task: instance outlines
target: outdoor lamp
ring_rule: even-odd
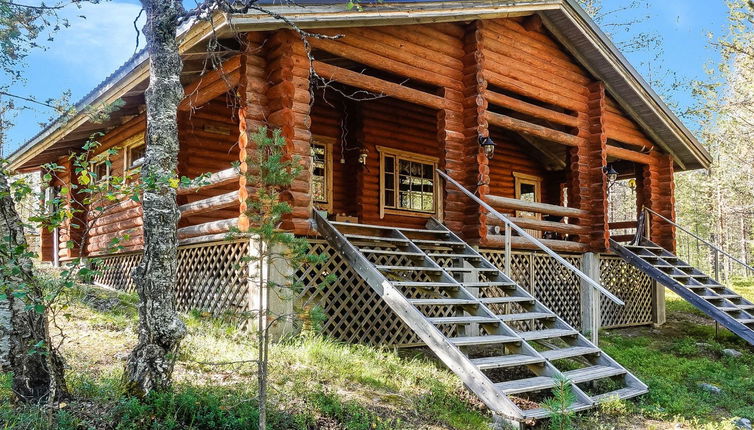
[[[608,181],[612,183],[616,181],[618,177],[618,172],[616,171],[611,163],[603,167],[603,170],[607,177]]]
[[[479,136],[479,144],[482,148],[485,155],[488,159],[492,159],[494,155],[495,149],[495,144],[491,138],[487,136]]]

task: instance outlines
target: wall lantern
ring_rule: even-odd
[[[486,136],[479,136],[479,144],[482,148],[485,155],[488,159],[492,159],[494,155],[496,145],[490,137]]]
[[[613,164],[611,163],[603,167],[603,171],[606,176],[607,176],[608,182],[608,191],[610,190],[613,184],[617,181],[618,177],[618,173],[614,168]]]

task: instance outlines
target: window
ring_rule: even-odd
[[[412,215],[428,215],[435,214],[439,206],[438,201],[436,166],[437,166],[437,158],[424,156],[386,148],[378,147],[380,153],[381,191],[381,218],[386,213],[394,213]]]
[[[142,141],[126,148],[125,167],[125,171],[139,167],[143,164],[146,148],[146,144]]]
[[[520,200],[535,203],[541,202],[541,186],[542,178],[535,176],[514,172],[515,186],[515,197]],[[518,210],[515,217],[535,219],[541,219],[541,214],[533,212]],[[540,238],[542,232],[534,230],[527,230],[528,233],[535,237]]]
[[[311,192],[313,201],[316,207],[325,210],[332,211],[332,147],[335,139],[323,137],[313,137],[311,145],[312,168],[311,185]]]
[[[110,173],[110,164],[107,160],[103,160],[95,163],[92,168],[92,172],[95,177],[95,182],[100,182],[105,180],[109,177]]]

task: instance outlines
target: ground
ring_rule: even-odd
[[[195,313],[184,316],[190,331],[178,356],[174,391],[139,400],[120,395],[120,379],[126,355],[135,342],[136,297],[83,286],[72,291],[58,319],[65,338],[62,349],[68,364],[68,382],[74,398],[56,406],[57,429],[239,429],[256,428],[254,343],[249,334],[235,329],[236,321]],[[491,417],[474,397],[465,392],[457,378],[419,350],[392,350],[342,344],[311,334],[276,344],[271,351],[272,408],[271,429],[490,429]],[[672,295],[668,299],[668,323],[660,328],[646,327],[605,331],[600,346],[650,386],[649,394],[628,402],[611,402],[598,410],[577,416],[574,428],[592,430],[625,429],[734,429],[733,417],[754,418],[754,350],[723,329],[716,337],[714,323]],[[14,409],[10,404],[7,376],[0,386],[0,429],[48,429],[46,415],[35,408]],[[735,289],[754,299],[754,283],[738,282]],[[713,384],[722,390],[720,394],[712,394],[699,387],[701,383]],[[721,350],[733,347],[744,354],[739,358],[727,357]]]

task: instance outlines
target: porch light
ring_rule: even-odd
[[[606,175],[609,182],[614,182],[616,181],[618,177],[618,173],[614,168],[613,164],[611,163],[603,167],[603,170]]]
[[[482,148],[485,155],[488,159],[492,159],[494,155],[496,145],[493,141],[489,136],[479,136],[479,144]]]

